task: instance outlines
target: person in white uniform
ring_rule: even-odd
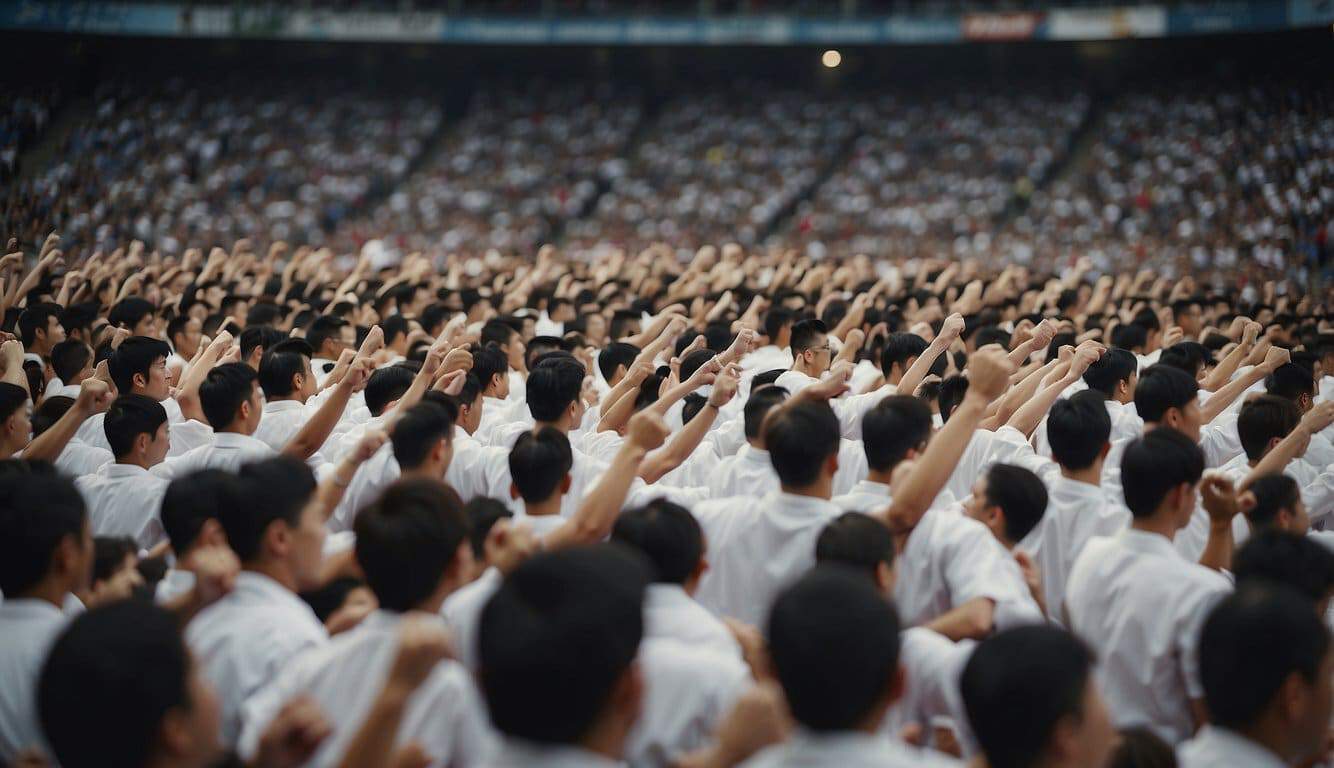
[[[1200,670],[1210,722],[1191,740],[1178,747],[1178,760],[1182,768],[1269,768],[1309,764],[1314,759],[1327,757],[1328,731],[1334,704],[1334,653],[1329,632],[1307,600],[1279,585],[1240,585],[1236,593],[1221,601],[1209,614],[1200,636]]]
[[[1084,643],[1069,633],[1054,627],[1036,625],[1006,630],[978,644],[962,672],[960,689],[972,730],[989,765],[1017,768],[1089,768],[1106,765],[1118,739],[1094,673],[1096,657]]]
[[[170,443],[166,411],[159,402],[145,396],[130,393],[118,397],[107,412],[103,425],[116,458],[114,462],[103,466],[98,472],[77,478],[76,483],[87,504],[92,529],[94,536],[127,536],[134,539],[140,549],[149,550],[164,540],[165,534],[159,517],[161,502],[169,481],[150,474],[149,470],[165,459]]]

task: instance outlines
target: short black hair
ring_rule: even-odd
[[[643,602],[649,574],[641,558],[617,545],[602,545],[570,548],[534,555],[515,569],[483,608],[479,625],[479,681],[493,724],[504,735],[544,744],[575,744],[585,737],[603,709],[614,686],[636,658],[643,631]]]
[[[657,582],[683,585],[695,572],[704,554],[704,543],[702,529],[692,514],[686,508],[660,497],[645,505],[622,512],[612,529],[611,540],[624,544],[643,553],[655,568]]]
[[[910,359],[918,357],[928,349],[929,345],[927,341],[916,334],[903,332],[891,333],[886,339],[881,352],[880,363],[881,370],[887,374],[895,364],[906,368]],[[939,362],[945,360],[942,356]]]
[[[479,346],[473,350],[473,365],[471,372],[476,375],[484,389],[491,386],[494,376],[507,377],[509,370],[508,358],[502,350],[493,344]]]
[[[874,579],[879,565],[893,566],[896,554],[892,535],[888,527],[877,518],[859,512],[846,512],[827,524],[816,540],[815,557],[818,564],[840,564],[859,571]]]
[[[167,421],[167,414],[164,407],[153,398],[132,393],[127,393],[119,396],[113,401],[104,418],[103,429],[114,457],[118,459],[127,455],[132,448],[135,440],[141,434],[148,434],[151,439],[155,437],[159,428]]]
[[[420,402],[408,409],[395,423],[390,434],[393,453],[401,469],[411,469],[421,466],[428,456],[433,446],[440,440],[452,441],[454,420],[447,409],[433,402]]]
[[[568,438],[554,427],[547,426],[535,432],[526,431],[519,435],[509,453],[508,462],[512,481],[525,502],[538,503],[551,497],[557,490],[562,480],[570,473],[573,462],[572,450]]]
[[[1005,537],[1012,542],[1019,542],[1040,523],[1048,503],[1047,489],[1037,475],[1025,468],[1011,464],[995,463],[987,470],[986,503],[990,506],[999,506],[1005,515]]]
[[[828,329],[824,322],[817,319],[808,319],[797,322],[792,326],[790,348],[794,356],[814,347],[820,336],[827,336]]]
[[[530,413],[536,422],[553,422],[562,416],[565,410],[580,397],[585,373],[583,366],[571,357],[561,355],[544,359],[531,370],[526,383],[525,393]]]
[[[969,380],[962,373],[947,377],[941,381],[937,394],[938,409],[943,422],[947,422],[955,409],[963,402],[969,387]]]
[[[795,316],[793,312],[781,306],[773,306],[765,314],[763,320],[763,329],[771,344],[775,344],[784,327],[792,324]]]
[[[764,386],[774,385],[779,377],[788,369],[773,369],[755,374],[751,381],[751,393]]]
[[[338,339],[341,335],[341,329],[350,324],[347,320],[331,315],[321,315],[313,320],[305,336],[312,348],[318,354],[325,342],[330,339]]]
[[[246,327],[241,333],[238,340],[240,349],[241,360],[247,360],[256,347],[266,351],[272,346],[286,339],[288,335],[270,326],[261,325]]]
[[[1104,399],[1112,397],[1120,383],[1128,381],[1138,371],[1138,358],[1130,351],[1117,347],[1112,347],[1090,365],[1082,378],[1089,388],[1104,395]]]
[[[1198,445],[1182,434],[1168,427],[1159,427],[1128,444],[1122,458],[1122,484],[1126,504],[1135,518],[1152,516],[1169,492],[1183,484],[1194,486],[1201,478],[1205,465],[1204,455]]]
[[[757,386],[753,384],[752,391],[743,408],[743,419],[744,433],[747,439],[755,439],[760,437],[765,418],[772,409],[782,404],[788,398],[788,390],[771,384],[767,385]]]
[[[188,680],[192,663],[174,614],[143,599],[114,601],[82,613],[58,636],[41,669],[36,692],[37,714],[44,734],[60,764],[68,768],[147,765],[152,758],[164,716],[172,709],[190,707]]]
[[[134,375],[138,374],[148,379],[150,369],[159,358],[164,360],[171,355],[170,347],[163,341],[147,337],[130,337],[122,342],[112,353],[108,361],[108,371],[119,393],[132,392]]]
[[[1255,498],[1255,504],[1246,514],[1247,519],[1252,528],[1263,530],[1273,526],[1280,511],[1285,509],[1293,510],[1302,499],[1299,485],[1293,478],[1281,473],[1270,473],[1262,476],[1253,481],[1248,489]]]
[[[400,314],[395,314],[381,320],[380,326],[384,334],[384,344],[389,345],[395,342],[398,336],[407,336],[409,329],[409,324],[406,318]]]
[[[1092,466],[1110,439],[1111,421],[1101,392],[1090,389],[1056,401],[1049,412],[1047,420],[1047,435],[1053,458],[1063,467],[1073,470],[1081,470]]]
[[[382,415],[386,407],[403,396],[409,389],[415,376],[413,371],[401,365],[393,365],[375,370],[369,378],[364,393],[367,408],[373,416]]]
[[[1143,347],[1147,344],[1149,329],[1142,325],[1132,323],[1119,325],[1112,331],[1111,340],[1114,347],[1129,350]]]
[[[94,540],[94,557],[92,573],[92,582],[103,581],[113,576],[120,568],[127,556],[135,555],[138,549],[134,539],[128,537],[108,536],[96,536]]]
[[[30,398],[28,392],[21,386],[6,382],[0,382],[0,421],[7,420],[28,402]]]
[[[933,423],[932,415],[928,406],[917,398],[907,395],[891,395],[884,398],[864,414],[862,425],[862,440],[869,468],[876,471],[888,471],[903,461],[910,450],[922,448],[930,439]]]
[[[155,305],[145,299],[137,297],[128,297],[112,306],[107,317],[109,323],[115,327],[133,329],[147,316],[156,311]]]
[[[61,541],[70,536],[81,539],[87,518],[85,502],[71,479],[61,475],[0,473],[0,499],[6,500],[0,507],[0,590],[10,599],[15,599],[39,583],[46,575],[51,565],[52,556]]]
[[[261,552],[263,538],[270,525],[280,520],[290,527],[298,526],[303,508],[315,492],[316,484],[312,473],[304,462],[288,456],[278,456],[242,466],[238,474],[237,490],[240,503],[229,507],[219,507],[218,519],[227,536],[228,543],[242,563],[253,561]]]
[[[1242,446],[1248,459],[1258,462],[1268,450],[1270,440],[1284,438],[1298,426],[1301,416],[1298,406],[1291,400],[1273,395],[1261,395],[1243,404],[1237,418],[1236,428]]]
[[[513,336],[520,333],[510,325],[498,319],[493,319],[485,322],[480,331],[480,343],[484,346],[493,343],[504,346],[509,344]]]
[[[1155,364],[1145,369],[1140,375],[1133,400],[1138,414],[1145,422],[1156,423],[1162,420],[1169,409],[1183,409],[1198,396],[1198,384],[1194,378],[1178,368],[1161,364]]]
[[[795,719],[806,728],[819,732],[854,730],[886,695],[898,668],[900,653],[900,623],[894,606],[859,572],[837,565],[818,565],[776,597],[768,618],[767,631],[771,659]]]
[[[183,313],[175,316],[169,321],[166,327],[168,339],[174,342],[175,336],[186,331],[189,321],[193,318],[187,313]]]
[[[258,381],[267,399],[273,399],[291,396],[294,392],[293,377],[305,372],[308,356],[294,351],[279,351],[276,346],[262,356],[258,370]]]
[[[826,401],[807,401],[786,406],[771,414],[764,424],[764,441],[773,467],[782,485],[794,487],[808,486],[817,480],[824,464],[829,458],[838,454],[841,434],[838,419]]]
[[[638,346],[624,342],[612,342],[602,349],[598,356],[597,364],[604,380],[610,381],[618,367],[624,366],[628,370],[641,351]]]
[[[401,479],[387,487],[378,500],[361,511],[356,517],[352,528],[356,534],[355,555],[367,582],[383,609],[399,612],[411,611],[434,593],[468,535],[468,524],[459,496],[441,481],[422,479]]]
[[[1197,377],[1203,367],[1214,362],[1212,354],[1200,342],[1190,341],[1181,341],[1161,351],[1159,363],[1173,366],[1182,370],[1192,377]]]
[[[1334,585],[1334,552],[1306,535],[1271,529],[1258,532],[1244,543],[1234,555],[1232,571],[1238,588],[1250,583],[1274,583],[1289,587],[1316,606],[1329,597]]]
[[[58,304],[47,302],[38,302],[23,310],[17,320],[16,324],[20,340],[25,348],[31,348],[35,341],[35,334],[37,330],[47,331],[49,319],[54,317],[59,322],[63,308]]]
[[[211,518],[220,522],[224,511],[240,505],[238,482],[235,474],[219,469],[203,469],[173,479],[167,487],[162,500],[160,515],[161,523],[176,556],[181,557],[194,545],[205,522]]]
[[[493,526],[501,519],[511,519],[514,515],[503,502],[493,498],[482,496],[477,496],[467,502],[463,510],[469,524],[469,537],[475,558],[480,562],[485,559],[485,542]]]
[[[1266,391],[1270,394],[1294,401],[1298,400],[1302,395],[1313,396],[1315,391],[1313,375],[1311,370],[1295,363],[1290,362],[1280,366],[1265,378]]]
[[[1064,717],[1083,717],[1083,700],[1093,672],[1094,656],[1084,643],[1066,631],[1042,625],[1029,625],[1002,631],[978,644],[965,666],[960,679],[960,688],[969,722],[991,768],[1025,768],[1036,764],[1046,748],[1054,729]]]
[[[234,421],[240,406],[252,397],[257,376],[256,372],[247,365],[239,362],[219,365],[210,370],[199,388],[199,398],[201,407],[208,422],[216,430],[221,430]]]
[[[1177,768],[1175,749],[1147,726],[1128,727],[1119,730],[1120,741],[1110,759],[1107,768]]]
[[[74,399],[67,396],[53,396],[45,397],[42,402],[34,411],[31,421],[34,436],[41,435],[62,418],[73,405]],[[0,413],[4,410],[3,403],[0,403]]]
[[[1257,721],[1272,704],[1276,693],[1292,674],[1298,674],[1311,684],[1315,684],[1330,643],[1329,631],[1307,601],[1286,588],[1272,585],[1244,584],[1213,608],[1204,623],[1199,645],[1199,669],[1211,722],[1225,728],[1243,732]]]
[[[68,339],[57,344],[52,348],[50,356],[52,368],[56,376],[66,384],[74,384],[73,379],[88,366],[93,356],[91,348],[84,342],[78,340]]]

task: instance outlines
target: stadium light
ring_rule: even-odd
[[[822,54],[821,61],[824,67],[831,69],[837,68],[841,64],[842,60],[841,53],[837,50],[829,49]]]

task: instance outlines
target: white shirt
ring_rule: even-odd
[[[770,344],[758,348],[743,357],[740,362],[740,366],[743,372],[761,373],[779,369],[790,369],[795,361],[790,349],[777,347],[776,345]]]
[[[1145,725],[1174,746],[1189,737],[1195,729],[1189,702],[1203,697],[1198,660],[1198,645],[1203,622],[1215,603],[1232,590],[1229,581],[1218,573],[1182,559],[1165,536],[1128,528],[1112,538],[1096,538],[1087,543],[1075,562],[1066,590],[1066,607],[1071,629],[1095,650],[1098,660],[1096,678],[1117,729]]]
[[[71,438],[64,448],[54,464],[61,473],[75,478],[96,472],[103,466],[114,461],[114,457],[110,450],[86,444],[76,438]]]
[[[905,626],[924,624],[972,600],[986,598],[995,604],[994,623],[998,629],[1041,621],[1042,615],[1031,595],[1014,558],[982,523],[965,516],[956,508],[931,508],[911,532],[898,559],[894,596]]]
[[[622,768],[624,763],[609,759],[601,755],[573,746],[557,746],[525,742],[514,739],[505,739],[500,746],[499,752],[486,762],[487,768]]]
[[[913,749],[901,743],[883,736],[851,731],[824,734],[801,730],[785,742],[769,747],[740,765],[744,768],[901,768],[962,766],[963,764],[940,753]]]
[[[397,655],[402,615],[377,609],[357,627],[332,639],[329,643],[297,655],[279,673],[275,679],[245,703],[242,716],[243,724],[238,753],[252,759],[263,731],[287,702],[299,695],[312,696],[333,728],[332,733],[306,765],[313,767],[337,766],[367,717]],[[494,747],[494,737],[480,696],[468,671],[456,661],[442,659],[409,699],[398,728],[395,748],[414,742],[424,749],[433,766],[480,764]]]
[[[489,567],[476,579],[448,596],[441,607],[441,613],[457,639],[459,659],[466,667],[475,671],[479,665],[478,635],[480,626],[480,615],[486,604],[499,588],[504,578],[496,567]]]
[[[1129,510],[1112,498],[1100,487],[1058,475],[1048,483],[1048,506],[1037,528],[1037,546],[1030,552],[1039,568],[1049,618],[1064,626],[1064,605],[1066,584],[1076,559],[1089,540],[1099,536],[1111,536],[1128,527],[1131,520]]]
[[[856,483],[849,492],[833,497],[832,502],[845,512],[858,512],[866,514],[874,514],[887,508],[891,501],[891,487],[884,483],[865,479]],[[944,508],[956,504],[956,499],[948,489],[943,489],[933,501],[932,506]]]
[[[377,500],[384,490],[400,476],[401,470],[394,456],[391,443],[386,442],[366,461],[359,466],[333,513],[325,524],[331,532],[350,531],[357,514],[364,508]]]
[[[693,599],[679,584],[655,583],[648,586],[644,608],[644,634],[645,638],[674,640],[690,647],[705,649],[721,655],[741,659],[742,650],[735,638],[720,619]]]
[[[709,550],[710,567],[703,576],[696,596],[698,602],[718,615],[731,616],[756,626],[762,623],[774,598],[783,587],[813,566],[815,541],[826,524],[842,512],[828,500],[779,492],[762,497],[737,497],[713,500],[696,505],[693,511],[704,531]]]
[[[35,748],[44,753],[49,752],[39,723],[36,705],[36,691],[41,668],[51,646],[66,624],[68,617],[58,608],[43,599],[6,599],[0,606],[0,678],[0,762],[9,762],[23,749]]]
[[[87,506],[91,529],[95,536],[127,536],[133,538],[140,549],[150,549],[166,538],[160,517],[162,499],[169,484],[167,480],[152,475],[148,470],[136,465],[111,463],[105,465],[96,473],[77,478],[75,483]]]
[[[159,402],[167,413],[169,429],[170,446],[167,454],[169,458],[179,456],[211,440],[212,430],[208,425],[185,417],[178,403],[174,398],[169,397]],[[74,435],[81,443],[104,449],[110,452],[111,447],[105,433],[104,425],[105,413],[97,413],[84,420]]]
[[[285,587],[266,576],[250,571],[243,571],[237,575],[233,591],[197,615],[186,628],[185,638],[204,674],[217,691],[222,710],[222,734],[224,745],[235,746],[241,730],[241,710],[246,700],[274,678],[299,652],[326,644],[329,638],[324,627],[307,604]]]
[[[265,401],[260,422],[253,437],[269,446],[275,452],[280,452],[300,431],[313,416],[316,410],[296,400]],[[314,469],[326,462],[320,450],[307,459],[307,464]]]
[[[644,638],[639,649],[638,661],[646,685],[642,712],[630,734],[626,748],[627,763],[635,766],[666,766],[680,756],[711,742],[716,726],[751,682],[749,669],[739,658],[720,655],[705,649],[689,647],[675,641]]]
[[[277,455],[269,446],[251,436],[238,433],[221,432],[215,433],[212,444],[197,447],[178,457],[170,458],[149,470],[154,475],[170,480],[204,469],[216,469],[236,473],[243,464],[271,458]]]
[[[934,723],[948,719],[959,734],[959,742],[966,758],[977,752],[971,734],[967,732],[967,716],[959,686],[960,676],[975,646],[971,640],[955,643],[928,628],[911,627],[900,633],[900,664],[905,672],[904,695],[891,706],[880,726],[880,732],[890,739],[896,739],[908,725],[919,724],[925,734],[930,734]]]
[[[1180,745],[1176,751],[1180,768],[1285,768],[1289,764],[1267,748],[1226,728],[1206,724],[1194,738]]]

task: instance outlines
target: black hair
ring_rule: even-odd
[[[319,354],[326,341],[340,338],[342,328],[349,325],[348,320],[330,315],[321,315],[313,320],[305,336],[315,353]]]
[[[895,363],[905,370],[910,359],[918,357],[928,349],[929,345],[923,338],[913,333],[898,332],[890,334],[886,339],[881,352],[880,363],[881,370],[887,375]]]
[[[295,390],[293,382],[293,376],[305,373],[308,357],[297,352],[279,350],[275,347],[262,356],[258,370],[258,381],[267,399],[272,400],[291,396]]]
[[[1329,650],[1330,638],[1328,630],[1307,601],[1285,587],[1252,584],[1243,585],[1216,605],[1204,623],[1199,644],[1199,670],[1211,723],[1242,733],[1258,721],[1273,703],[1275,696],[1291,675],[1297,674],[1311,685],[1317,684],[1322,662]]]
[[[367,582],[383,609],[404,612],[415,608],[434,593],[468,535],[468,522],[457,494],[441,481],[420,479],[401,479],[390,485],[376,502],[362,510],[356,517],[352,528],[356,534],[355,555]]]
[[[25,348],[31,348],[35,342],[35,335],[37,330],[47,331],[50,318],[54,318],[59,322],[61,313],[63,309],[60,305],[48,302],[39,302],[26,308],[19,316],[16,323],[20,340]]]
[[[643,506],[621,512],[612,530],[611,539],[641,552],[654,566],[657,582],[683,585],[695,573],[704,554],[704,543],[702,529],[692,514],[686,508],[660,497]]]
[[[171,355],[170,347],[163,341],[147,337],[130,337],[117,346],[108,361],[108,371],[119,393],[132,392],[134,375],[139,374],[147,380],[150,375],[150,370],[159,358],[164,360]]]
[[[507,346],[513,337],[519,333],[515,328],[500,320],[493,319],[485,322],[480,330],[480,342],[482,346],[494,343],[501,346]]]
[[[1083,375],[1083,379],[1089,388],[1104,395],[1104,399],[1112,397],[1120,383],[1128,381],[1138,371],[1138,358],[1131,352],[1122,348],[1114,347],[1109,349],[1097,360],[1092,363]]]
[[[765,418],[772,409],[782,404],[788,398],[788,391],[784,388],[772,385],[757,385],[753,383],[752,390],[743,408],[743,423],[745,436],[749,439],[754,439],[760,437]]]
[[[774,469],[782,485],[799,488],[812,484],[819,478],[824,464],[829,458],[838,454],[841,434],[838,420],[829,404],[823,401],[810,401],[788,405],[769,415],[764,426],[764,442]]]
[[[509,371],[508,357],[501,349],[493,344],[477,347],[473,352],[473,365],[471,372],[477,376],[484,389],[490,387],[495,376],[506,377]]]
[[[450,441],[453,435],[454,420],[447,409],[433,402],[420,402],[407,409],[393,426],[390,436],[394,456],[401,469],[411,469],[419,467],[428,457],[432,448],[441,440]]]
[[[245,364],[237,362],[219,365],[210,370],[199,388],[199,396],[200,404],[206,418],[215,431],[220,431],[233,422],[241,405],[249,401],[254,392],[254,387],[257,376],[255,371]]]
[[[1204,366],[1213,362],[1212,356],[1204,346],[1197,342],[1191,341],[1182,341],[1163,350],[1159,358],[1159,363],[1179,368],[1193,378],[1197,377]]]
[[[512,481],[525,502],[537,503],[550,498],[570,471],[573,463],[572,451],[568,438],[554,427],[546,426],[534,433],[527,431],[519,435],[509,453],[508,462]]]
[[[68,412],[73,405],[75,399],[65,396],[49,396],[44,399],[34,412],[31,421],[34,437],[43,434]],[[0,405],[0,412],[4,407]]]
[[[964,668],[960,680],[960,688],[969,722],[991,768],[1025,768],[1037,764],[1058,724],[1066,717],[1081,718],[1085,715],[1083,701],[1094,668],[1094,656],[1084,643],[1066,631],[1043,625],[1029,625],[1003,631],[983,641],[976,647]]]
[[[1305,395],[1309,397],[1314,395],[1315,388],[1312,371],[1295,363],[1290,362],[1280,366],[1265,378],[1266,391],[1270,394],[1294,401]]]
[[[238,482],[235,474],[219,469],[203,469],[173,479],[167,487],[161,503],[160,520],[176,557],[182,557],[195,543],[204,524],[211,518],[220,522],[224,511],[240,505]]]
[[[373,416],[382,415],[389,404],[401,398],[410,388],[415,375],[412,370],[402,365],[392,365],[374,371],[369,378],[364,393],[367,408]]]
[[[862,440],[869,468],[881,472],[891,470],[905,459],[910,450],[923,448],[930,438],[933,424],[932,415],[927,405],[917,398],[906,395],[892,395],[886,397],[865,413],[862,424]]]
[[[1128,444],[1122,458],[1122,484],[1126,504],[1136,519],[1151,516],[1171,491],[1183,484],[1193,486],[1200,480],[1205,466],[1204,456],[1198,445],[1179,432],[1167,427],[1159,427]]]
[[[987,470],[986,505],[999,507],[1005,515],[1004,533],[1010,542],[1019,542],[1040,523],[1048,503],[1048,493],[1044,484],[1031,470],[1015,465],[995,463]]]
[[[536,336],[529,340],[525,346],[524,356],[525,364],[530,370],[536,365],[538,361],[551,354],[558,352],[569,353],[568,345],[565,341],[557,337],[547,336]]]
[[[299,593],[300,598],[309,605],[312,611],[320,622],[324,623],[346,604],[347,598],[354,590],[367,586],[362,579],[350,576],[337,577],[317,588]]]
[[[66,384],[74,384],[73,379],[88,366],[92,358],[92,351],[86,343],[76,340],[66,340],[57,344],[52,348],[50,356],[51,364],[55,375]]]
[[[218,508],[218,519],[227,536],[229,544],[243,564],[252,561],[261,554],[263,539],[270,525],[280,521],[291,527],[298,527],[303,509],[316,490],[316,483],[310,470],[304,462],[288,456],[279,456],[242,466],[237,476],[237,492],[240,504]]]
[[[124,563],[127,556],[136,555],[138,548],[134,539],[122,536],[96,536],[93,542],[94,559],[91,577],[94,583],[107,580],[116,574]]]
[[[0,477],[0,499],[6,500],[0,507],[0,590],[11,600],[20,597],[45,577],[51,565],[52,555],[65,538],[72,536],[81,541],[87,517],[85,503],[71,478],[53,474],[2,473]]]
[[[409,329],[409,324],[406,318],[399,314],[394,314],[382,320],[380,326],[384,335],[384,343],[387,346],[395,342],[399,336],[407,336]]]
[[[1149,330],[1143,325],[1132,323],[1119,325],[1112,331],[1111,340],[1114,347],[1130,350],[1143,347],[1147,344]]]
[[[1047,435],[1053,458],[1061,466],[1071,470],[1081,470],[1092,466],[1108,443],[1111,431],[1111,421],[1101,392],[1091,388],[1054,403],[1047,417]]]
[[[1252,529],[1263,530],[1273,527],[1279,513],[1283,510],[1295,510],[1298,503],[1302,500],[1299,486],[1293,478],[1281,473],[1274,473],[1261,476],[1251,483],[1249,490],[1255,498],[1255,505],[1245,514]]]
[[[119,600],[89,610],[76,617],[55,641],[41,669],[36,692],[36,710],[43,731],[59,763],[66,768],[128,768],[147,765],[153,757],[165,714],[174,709],[191,707],[188,682],[192,663],[176,615],[147,600]]]
[[[764,332],[769,339],[771,344],[776,344],[777,337],[781,334],[782,329],[792,323],[795,317],[792,311],[780,306],[774,306],[767,311],[763,319]]]
[[[239,337],[240,356],[242,361],[248,360],[254,350],[257,346],[266,352],[270,347],[288,338],[286,334],[270,326],[259,325],[261,326],[248,326],[242,331]]]
[[[542,361],[532,369],[527,380],[525,392],[530,413],[536,422],[554,422],[579,398],[585,374],[583,366],[571,357],[562,356],[550,357]]]
[[[840,564],[864,573],[874,580],[881,564],[892,567],[896,556],[893,537],[888,527],[877,518],[859,512],[846,512],[828,523],[817,538],[815,549],[815,557],[818,564]]]
[[[968,391],[969,381],[966,377],[960,374],[947,377],[941,381],[937,396],[938,408],[943,422],[947,422],[955,409],[962,403]]]
[[[104,432],[114,457],[119,459],[127,455],[134,446],[134,442],[140,434],[148,434],[151,441],[156,435],[158,430],[167,420],[167,414],[163,406],[152,398],[142,395],[127,393],[119,396],[112,403],[105,415],[103,423]]]
[[[611,342],[599,353],[597,363],[604,380],[610,382],[618,367],[624,366],[628,370],[641,351],[638,346],[623,342]]]
[[[1291,400],[1272,395],[1261,395],[1245,403],[1238,414],[1236,426],[1239,439],[1248,459],[1258,462],[1268,450],[1270,440],[1284,438],[1298,426],[1301,416],[1298,406]]]
[[[884,699],[897,674],[900,652],[900,623],[894,606],[862,575],[847,567],[820,564],[778,595],[768,616],[767,631],[771,659],[794,718],[804,727],[816,732],[853,731]]]
[[[30,400],[27,390],[20,386],[7,382],[0,382],[0,422],[7,420]]]
[[[1268,582],[1287,586],[1316,605],[1327,599],[1334,588],[1334,552],[1306,535],[1278,530],[1264,530],[1249,538],[1234,554],[1232,569],[1238,589],[1247,584]]]
[[[1106,768],[1178,768],[1174,748],[1146,726],[1138,726],[1119,730],[1120,740],[1114,751]]]
[[[111,308],[107,317],[110,324],[115,327],[124,328],[133,330],[145,317],[153,313],[156,309],[152,303],[142,298],[136,297],[129,297],[120,301]]]
[[[512,572],[482,610],[479,626],[479,681],[493,724],[504,735],[542,744],[574,745],[586,736],[607,703],[612,690],[636,658],[643,631],[643,601],[648,580],[647,567],[638,556],[616,545],[597,545],[540,553],[525,561]]]
[[[1155,364],[1145,369],[1140,376],[1134,397],[1134,401],[1138,415],[1147,423],[1156,423],[1162,421],[1169,409],[1183,409],[1198,396],[1198,384],[1194,378],[1178,368],[1161,364]]]
[[[511,519],[514,515],[503,502],[489,497],[477,496],[467,502],[464,507],[464,513],[468,521],[470,541],[475,558],[481,562],[485,557],[485,542],[493,526],[501,519]]]
[[[805,351],[813,348],[820,337],[828,335],[828,328],[822,321],[815,319],[807,319],[795,323],[792,327],[790,349],[795,357]]]

